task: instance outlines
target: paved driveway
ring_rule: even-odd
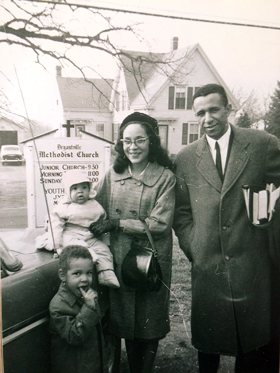
[[[0,163],[0,229],[20,229],[27,228],[27,205],[26,182],[26,169],[25,165],[20,166],[18,165],[14,165],[4,166]]]

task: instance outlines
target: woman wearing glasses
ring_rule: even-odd
[[[110,247],[114,256],[116,273],[121,285],[119,290],[110,289],[110,311],[109,330],[119,341],[124,338],[131,373],[150,373],[152,369],[158,346],[158,341],[166,336],[170,329],[169,324],[169,289],[171,277],[172,253],[172,233],[171,229],[173,220],[175,197],[175,177],[172,171],[172,164],[165,150],[161,147],[157,120],[145,114],[135,112],[124,119],[120,127],[117,142],[115,148],[117,154],[112,168],[98,186],[96,199],[100,202],[107,212],[109,220],[95,223],[91,228],[94,234],[100,234],[110,231]],[[163,276],[163,284],[159,292],[149,293],[139,292],[123,284],[121,276],[121,268],[123,260],[129,250],[132,239],[136,236],[141,237],[146,241],[147,237],[141,221],[145,221],[154,239]]]

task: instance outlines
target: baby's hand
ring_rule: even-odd
[[[90,288],[89,289],[86,293],[81,287],[80,290],[82,294],[85,304],[89,307],[94,310],[96,309],[96,305],[98,297],[97,292]]]

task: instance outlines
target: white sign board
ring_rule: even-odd
[[[64,193],[64,187],[62,183],[62,176],[64,172],[68,170],[79,169],[86,171],[94,186],[104,175],[106,171],[110,166],[110,145],[103,140],[72,138],[63,137],[61,138],[36,139],[34,144],[32,140],[28,145],[26,157],[27,173],[27,191],[28,213],[28,228],[34,228],[44,226],[47,217]]]

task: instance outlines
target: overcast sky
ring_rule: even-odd
[[[170,41],[173,36],[179,36],[179,47],[183,48],[191,44],[199,43],[226,82],[231,87],[244,87],[244,89],[257,89],[265,93],[273,91],[277,81],[280,80],[280,29],[276,30],[216,24],[201,22],[174,20],[156,17],[138,17],[139,22],[143,21],[142,29],[152,46],[159,52],[168,51],[170,47]],[[280,28],[280,0],[274,0],[179,0],[135,0],[131,1],[127,0],[112,1],[99,3],[117,6],[145,12],[157,12],[181,17],[260,25]]]
[[[169,52],[172,37],[177,36],[179,40],[179,48],[183,48],[193,44],[199,43],[230,89],[241,89],[245,92],[257,91],[261,99],[273,93],[277,82],[280,78],[280,30],[190,21],[122,13],[110,13],[113,22],[123,25],[130,23],[138,23],[137,29],[143,40],[135,40],[135,37],[125,37],[121,36],[111,40],[121,48],[133,50],[142,50],[146,51],[150,48],[153,52]],[[180,0],[115,0],[107,1],[79,0],[91,4],[148,13],[157,13],[166,15],[226,22],[233,23],[241,23],[280,28],[280,0]],[[11,77],[12,85],[6,81],[7,93],[15,104],[20,99],[15,80],[15,68],[17,70],[30,115],[36,119],[44,117],[47,121],[51,111],[48,105],[47,96],[53,94],[50,77],[55,75],[55,63],[48,62],[46,66],[50,68],[49,72],[45,72],[40,66],[35,65],[33,55],[20,50],[20,56],[16,47],[0,45],[0,53],[5,59],[1,58],[0,64],[1,70]],[[96,67],[104,77],[113,77],[114,71],[109,60],[96,58]],[[64,70],[64,76],[74,74],[70,71]],[[78,19],[79,22],[86,24],[86,19]]]

